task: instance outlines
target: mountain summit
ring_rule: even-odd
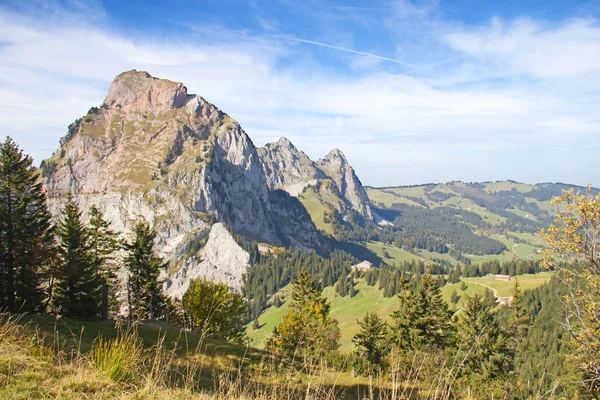
[[[152,111],[156,112],[173,110],[184,106],[187,100],[196,97],[191,94],[188,98],[187,89],[183,84],[163,79],[155,78],[146,72],[139,72],[135,70],[131,70],[121,74],[114,79],[109,89],[108,94],[104,102],[105,108],[116,108],[126,111]]]
[[[44,161],[43,184],[49,196],[49,206],[54,215],[59,215],[67,193],[71,191],[84,211],[95,203],[117,231],[128,232],[140,217],[149,221],[158,232],[157,249],[179,270],[168,279],[167,293],[176,296],[182,295],[190,278],[202,275],[224,282],[239,290],[248,265],[248,257],[231,236],[230,230],[246,238],[279,246],[291,246],[319,249],[322,239],[301,203],[285,192],[269,189],[256,148],[237,122],[201,97],[188,94],[184,84],[155,78],[146,72],[128,71],[115,78],[102,107],[94,107],[82,118],[71,124],[59,150],[49,159]],[[196,252],[201,243],[207,244]]]
[[[281,138],[276,142],[267,144],[258,150],[267,183],[271,189],[281,189],[287,191],[291,196],[306,198],[302,195],[305,191],[314,192],[318,202],[326,208],[344,215],[352,210],[368,220],[374,221],[375,217],[372,210],[370,201],[365,190],[345,156],[339,149],[335,149],[328,153],[324,158],[314,162],[304,153],[300,151],[286,138]],[[322,217],[313,215],[314,220]]]

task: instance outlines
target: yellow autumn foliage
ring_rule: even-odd
[[[565,298],[566,309],[565,324],[574,339],[575,352],[572,360],[579,366],[589,390],[596,395],[600,395],[600,262],[599,258],[600,244],[600,193],[594,194],[590,186],[585,193],[577,193],[572,189],[564,191],[562,195],[552,200],[553,204],[559,207],[559,212],[553,224],[547,230],[542,230],[541,234],[551,247],[545,253],[544,261],[547,266],[557,269],[560,277],[569,289],[569,294]],[[567,260],[568,264],[557,262],[558,259]]]

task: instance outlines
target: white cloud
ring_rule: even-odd
[[[559,26],[544,24],[528,19],[521,19],[511,22],[505,22],[495,18],[488,26],[448,34],[445,39],[450,46],[480,60],[489,60],[500,63],[512,68],[514,73],[527,73],[539,78],[569,78],[600,71],[600,26],[595,20],[571,20]]]
[[[460,63],[449,69],[442,63],[427,70],[425,75],[392,74],[379,67],[386,61],[358,54],[350,63],[361,70],[360,78],[337,74],[304,53],[307,46],[297,46],[273,37],[256,37],[217,28],[197,30],[195,35],[168,38],[130,37],[85,22],[65,23],[56,18],[49,22],[0,11],[0,129],[14,138],[39,161],[52,153],[69,124],[93,106],[101,104],[112,78],[123,71],[135,68],[149,71],[153,75],[184,82],[190,92],[202,95],[239,121],[258,146],[285,135],[313,158],[324,156],[333,146],[343,149],[365,184],[384,185],[457,179],[482,180],[509,178],[533,181],[554,180],[552,174],[566,171],[552,167],[556,160],[545,160],[543,152],[571,139],[575,148],[586,142],[588,149],[598,145],[600,87],[569,77],[598,77],[597,54],[582,54],[596,48],[598,28],[590,21],[572,21],[553,30],[531,21],[499,22],[475,30],[446,33],[444,41],[461,53],[445,59]],[[555,50],[564,50],[578,67],[556,59]],[[511,75],[533,74],[539,81],[510,80]],[[584,183],[591,179],[574,170],[571,181]],[[507,79],[499,83],[482,82],[480,78]],[[293,64],[281,68],[280,60],[295,59]],[[523,168],[529,160],[536,168]],[[365,57],[379,63],[362,63]],[[553,80],[562,77],[561,85]],[[543,60],[554,64],[546,67]]]

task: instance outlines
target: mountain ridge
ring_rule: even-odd
[[[531,191],[547,184],[531,185],[510,181],[483,183],[458,182],[378,188],[363,186],[342,151],[336,148],[315,162],[285,137],[257,148],[238,122],[199,95],[190,94],[182,83],[156,78],[145,72],[131,70],[118,75],[111,85],[103,104],[71,124],[56,153],[42,163],[42,181],[49,198],[49,209],[55,217],[59,215],[68,191],[75,196],[86,217],[89,206],[96,205],[111,223],[114,230],[127,233],[138,219],[145,218],[159,232],[155,248],[173,265],[166,284],[167,293],[179,297],[191,278],[204,275],[226,283],[236,290],[241,290],[243,277],[250,267],[247,251],[239,246],[227,228],[251,242],[262,242],[270,245],[320,250],[323,246],[331,248],[326,235],[338,240],[360,243],[388,263],[392,262],[369,238],[383,238],[391,243],[409,243],[417,247],[397,246],[424,258],[466,262],[465,251],[486,252],[505,251],[496,238],[480,239],[478,235],[513,224],[505,229],[530,230],[547,222],[552,215],[545,202],[571,184],[550,184],[537,199],[511,195],[511,191]],[[448,235],[420,243],[406,236],[411,228],[415,237],[425,235],[401,215],[410,215],[417,219],[438,218],[438,211],[447,211],[454,217],[443,221],[464,230],[456,257],[422,254],[419,247],[456,251],[456,240]],[[230,258],[215,255],[228,253],[238,255]],[[476,244],[464,245],[465,236]],[[496,204],[494,196],[505,196]]]
[[[214,276],[225,279],[229,270],[247,269],[250,265],[230,265],[209,256],[210,263],[202,262],[190,266],[188,260],[217,249],[211,247],[200,249],[201,254],[185,254],[191,243],[208,237],[215,223],[224,223],[248,239],[280,246],[295,246],[303,248],[321,248],[322,239],[309,216],[296,199],[284,193],[276,193],[268,188],[254,144],[237,122],[200,96],[188,94],[184,84],[154,78],[149,73],[132,70],[116,76],[102,107],[92,107],[88,114],[71,125],[57,152],[43,163],[42,180],[49,199],[49,208],[54,216],[58,216],[68,191],[76,197],[86,217],[87,209],[95,203],[117,231],[127,233],[138,219],[143,218],[152,224],[158,232],[157,247],[161,255],[172,262],[208,273],[213,268],[223,272]],[[241,275],[237,274],[236,282],[227,281],[235,288],[241,288]],[[168,287],[177,287],[179,282],[172,282]]]

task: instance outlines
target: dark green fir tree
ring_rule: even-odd
[[[8,137],[0,146],[0,308],[13,312],[21,311],[38,312],[42,311],[45,294],[42,283],[48,266],[54,258],[54,240],[45,196],[35,168],[32,165],[32,159],[23,153],[12,139]]]
[[[117,234],[110,229],[110,223],[104,219],[102,214],[94,204],[89,210],[90,218],[88,232],[89,230],[90,252],[92,265],[99,276],[102,286],[102,318],[108,321],[110,299],[116,299],[116,272],[118,267],[114,255],[118,249],[120,244],[118,240]]]
[[[128,302],[130,319],[147,319],[156,320],[162,315],[165,308],[166,300],[162,292],[162,283],[159,279],[160,272],[168,267],[158,255],[153,250],[156,233],[146,221],[139,221],[134,228],[135,237],[132,243],[125,243],[126,254],[125,265],[128,271]]]
[[[65,316],[76,318],[92,318],[100,315],[101,293],[101,281],[97,270],[94,265],[91,248],[90,233],[81,220],[81,211],[70,193],[56,229],[58,239],[58,253],[59,259],[54,272],[55,281],[54,306]]]

